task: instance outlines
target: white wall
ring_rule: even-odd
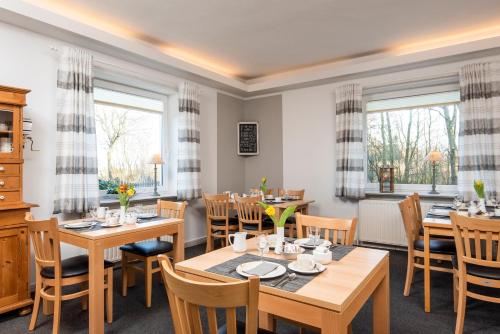
[[[3,45],[8,45],[8,51],[5,47],[0,54],[0,84],[10,86],[31,89],[27,97],[27,106],[25,110],[29,113],[33,121],[33,136],[36,148],[40,152],[32,152],[28,149],[24,149],[24,200],[40,205],[32,211],[37,219],[43,219],[51,216],[53,207],[53,195],[55,175],[56,96],[56,81],[58,54],[50,49],[50,46],[61,47],[65,43],[5,24],[0,22],[0,39]],[[214,193],[217,189],[217,159],[212,159],[217,153],[217,91],[212,88],[201,86],[201,144],[202,166],[202,186],[204,190]],[[143,76],[143,80],[150,80],[157,84],[169,87],[175,87],[180,83],[181,79],[156,71],[121,61],[96,53],[101,59],[124,72],[130,71],[137,77]],[[186,241],[194,240],[206,236],[204,216],[198,200],[192,202],[186,214]],[[61,249],[64,257],[71,256],[81,251],[66,245]],[[175,135],[170,136],[170,140],[175,139]]]

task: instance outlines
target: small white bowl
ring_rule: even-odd
[[[332,251],[322,252],[315,250],[313,250],[313,257],[315,261],[325,265],[331,262],[332,260]]]

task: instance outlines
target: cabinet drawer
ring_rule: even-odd
[[[20,191],[12,191],[10,192],[0,191],[0,205],[7,203],[15,202],[19,202],[21,199]]]
[[[20,187],[20,177],[16,176],[6,176],[4,177],[0,175],[0,191],[5,190],[11,191],[12,190],[18,190]]]
[[[3,175],[19,175],[20,173],[20,165],[18,164],[12,164],[0,163],[0,176]]]

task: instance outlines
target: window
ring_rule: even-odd
[[[163,137],[165,100],[161,95],[124,86],[113,84],[96,84],[94,92],[98,164],[98,173],[100,190],[105,190],[110,194],[119,182],[125,182],[134,184],[138,191],[144,190],[154,186],[154,167],[149,162],[154,154],[160,154],[163,150]],[[163,183],[163,171],[160,165],[158,171],[158,184],[160,188]]]
[[[378,183],[378,169],[382,166],[394,166],[395,184],[432,184],[432,165],[424,160],[430,151],[440,151],[444,160],[437,165],[436,183],[442,185],[457,185],[457,145],[459,110],[459,103],[460,99],[458,91],[429,94],[369,101],[366,105],[367,116],[367,178],[369,183]]]

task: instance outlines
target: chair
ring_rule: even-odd
[[[61,261],[60,244],[57,218],[47,220],[35,221],[29,212],[25,218],[28,225],[28,232],[31,238],[35,257],[35,276],[36,280],[35,293],[35,297],[32,316],[29,326],[30,332],[35,329],[39,311],[41,298],[54,303],[53,324],[53,333],[59,333],[59,329],[61,309],[61,302],[64,301],[82,297],[82,306],[85,310],[86,308],[89,291],[87,287],[89,278],[88,272],[89,262],[87,255],[74,256]],[[113,317],[113,263],[108,261],[104,261],[104,272],[106,295],[106,317],[108,323],[112,323]],[[80,284],[82,290],[75,292],[63,294],[62,287]]]
[[[266,233],[266,234],[274,232],[274,223],[267,221],[263,221],[262,217],[263,209],[258,203],[262,199],[258,196],[254,197],[240,197],[237,195],[235,195],[235,201],[237,206],[239,225],[239,232],[246,232],[250,235],[258,235],[262,233]]]
[[[244,334],[270,333],[266,331],[258,330],[258,310],[259,288],[260,281],[258,277],[251,277],[247,280],[233,283],[208,283],[195,281],[184,278],[175,273],[168,257],[162,255],[158,257],[170,306],[174,328],[176,334],[202,334],[203,332],[200,314],[200,307],[206,307],[209,333],[213,334],[218,333]],[[217,327],[216,309],[226,309],[226,322],[221,328]],[[236,307],[246,307],[246,323],[236,322]]]
[[[278,192],[279,196],[283,197],[286,195],[285,194],[294,199],[298,200],[302,200],[304,199],[305,189],[297,190],[291,190],[279,189]],[[288,236],[293,239],[295,232],[294,234],[294,229],[296,225],[296,217],[294,216],[290,216],[286,221],[285,230],[288,230]],[[305,206],[304,208],[300,208],[296,211],[306,215],[308,214],[307,209]]]
[[[316,227],[323,230],[323,238],[330,241],[334,244],[349,245],[353,244],[357,223],[357,218],[349,219],[332,218],[304,215],[300,213],[296,213],[297,229],[297,235],[299,239],[307,236],[307,229],[311,227]]]
[[[404,296],[409,296],[414,274],[414,268],[424,269],[424,265],[418,261],[423,262],[424,254],[424,241],[420,233],[422,229],[422,220],[419,221],[417,207],[415,203],[415,198],[412,194],[398,204],[399,206],[403,221],[408,245],[408,253],[407,272],[404,290]],[[451,257],[455,254],[455,246],[452,240],[431,239],[429,247],[431,260],[451,261]],[[440,266],[430,266],[430,270],[453,273],[452,269]]]
[[[213,244],[216,239],[222,239],[223,245],[227,245],[227,242],[230,231],[238,231],[239,227],[238,218],[229,216],[230,198],[228,194],[221,194],[213,195],[203,194],[203,198],[206,208],[207,238],[206,252],[209,252],[213,250]]]
[[[454,277],[455,284],[454,293],[455,309],[457,312],[455,334],[461,334],[463,330],[467,297],[489,302],[500,303],[500,298],[486,295],[468,290],[468,283],[475,285],[490,288],[500,289],[500,241],[500,220],[473,218],[459,215],[453,211],[451,218],[455,240],[457,255],[453,257]]]
[[[136,270],[145,273],[145,279],[146,307],[151,308],[152,284],[152,274],[161,271],[159,267],[153,268],[153,264],[157,261],[157,255],[164,254],[172,256],[173,248],[173,243],[156,238],[156,240],[152,240],[128,244],[120,247],[122,253],[121,268],[122,278],[122,296],[127,296],[129,286],[132,286],[135,281],[134,276]],[[183,219],[187,202],[175,202],[158,200],[157,205],[157,214],[162,217],[169,218],[176,218]],[[144,269],[133,265],[129,262],[135,262],[137,261],[144,262]]]

